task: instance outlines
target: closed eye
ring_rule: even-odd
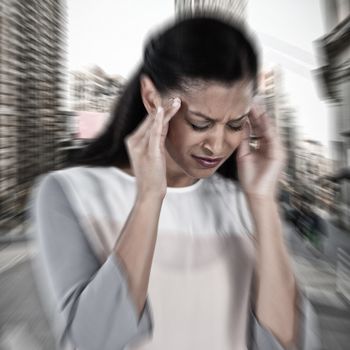
[[[199,131],[203,131],[209,128],[210,126],[211,125],[203,126],[198,126],[191,123],[190,124],[191,126],[194,130]],[[228,126],[231,131],[238,131],[242,130],[243,126],[243,123],[238,126],[236,126],[228,125]]]

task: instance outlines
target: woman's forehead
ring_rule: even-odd
[[[182,97],[186,99],[194,102],[199,99],[203,101],[203,97],[212,99],[241,98],[248,98],[252,97],[254,90],[254,85],[252,81],[241,80],[230,85],[225,84],[216,82],[204,82],[200,84],[188,87],[181,92]]]
[[[240,82],[228,87],[221,84],[215,83],[208,84],[199,88],[193,89],[190,91],[183,92],[180,97],[182,100],[182,104],[188,109],[197,111],[208,116],[213,115],[229,113],[231,112],[232,117],[238,117],[248,111],[252,102],[253,96],[253,83],[245,82]]]

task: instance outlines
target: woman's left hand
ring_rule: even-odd
[[[277,186],[285,161],[285,151],[275,126],[262,106],[255,105],[249,113],[249,121],[246,122],[243,132],[243,139],[238,147],[237,156],[238,175],[241,186],[248,197],[271,198],[275,199]],[[259,148],[255,149],[250,145],[250,138],[252,133],[258,137]]]

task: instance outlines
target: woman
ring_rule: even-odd
[[[115,108],[113,117],[103,132],[82,153],[70,168],[53,172],[40,182],[33,214],[37,221],[40,248],[64,326],[63,340],[80,349],[309,349],[317,349],[317,343],[312,336],[316,326],[310,305],[298,289],[283,238],[276,197],[277,182],[283,165],[284,153],[276,131],[264,110],[253,103],[257,85],[258,65],[256,51],[246,34],[236,26],[214,17],[204,16],[178,20],[152,36],[145,46],[143,62],[129,81]],[[258,135],[253,146],[250,134]]]

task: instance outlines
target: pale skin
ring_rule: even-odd
[[[260,323],[271,331],[284,347],[294,345],[296,338],[297,321],[296,302],[297,291],[296,283],[289,256],[282,237],[282,227],[276,199],[277,185],[285,159],[283,147],[274,127],[264,111],[253,105],[253,85],[251,81],[242,80],[230,86],[224,86],[216,82],[204,83],[190,91],[182,92],[178,91],[169,96],[161,96],[148,76],[141,76],[141,95],[148,115],[136,130],[125,139],[131,162],[131,167],[122,169],[137,178],[137,194],[134,205],[115,245],[114,252],[122,263],[128,278],[129,291],[135,303],[138,316],[142,313],[145,303],[157,234],[158,223],[163,200],[166,194],[167,187],[182,187],[191,185],[200,178],[211,176],[224,161],[237,149],[237,161],[239,180],[247,198],[256,229],[255,238],[257,253],[256,278],[257,289],[255,307],[256,316]],[[203,168],[193,159],[192,155],[208,157],[224,157],[216,168]],[[251,131],[261,137],[261,148],[253,151],[249,145],[249,135]],[[178,104],[173,104],[171,97],[176,97]],[[214,120],[207,120],[204,116],[209,117]],[[201,129],[196,131],[192,125]]]

